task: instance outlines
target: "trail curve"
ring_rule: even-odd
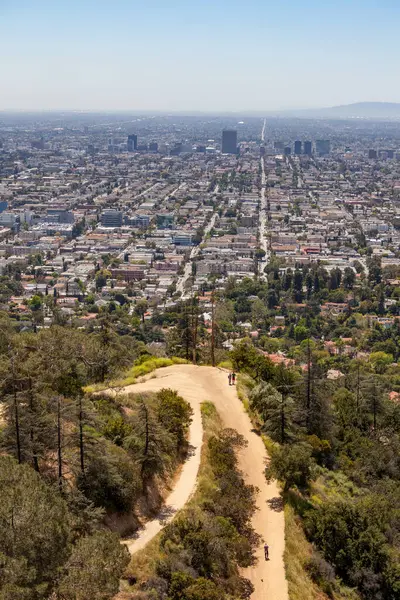
[[[211,367],[199,367],[191,365],[176,365],[158,370],[155,378],[124,388],[125,393],[133,392],[156,391],[166,387],[177,390],[192,406],[194,413],[189,435],[192,451],[160,515],[137,532],[137,537],[125,542],[132,554],[144,547],[186,503],[195,489],[200,459],[202,436],[200,405],[204,400],[213,401],[225,426],[236,430],[247,439],[248,445],[239,452],[239,465],[247,483],[256,486],[260,490],[257,496],[257,510],[253,518],[253,527],[269,545],[270,561],[264,561],[262,542],[256,553],[256,563],[242,572],[253,584],[255,589],[251,600],[288,600],[288,589],[283,558],[285,539],[284,514],[281,508],[279,488],[275,482],[267,483],[264,474],[267,453],[261,438],[254,432],[250,419],[237,395],[235,387],[228,385],[227,372]]]

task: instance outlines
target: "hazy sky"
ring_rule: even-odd
[[[0,0],[0,109],[93,109],[242,111],[327,106],[367,100],[400,102],[400,47],[397,42],[400,23],[400,0],[17,0]]]

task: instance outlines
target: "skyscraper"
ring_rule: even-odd
[[[104,209],[101,214],[101,225],[104,227],[122,227],[123,214],[122,212],[114,209]]]
[[[294,154],[297,155],[301,155],[302,153],[302,142],[300,141],[295,141],[294,146]]]
[[[128,134],[127,148],[128,152],[132,152],[137,150],[137,146],[138,136],[135,134],[130,134],[129,136]]]
[[[376,159],[377,157],[377,151],[374,149],[369,149],[368,156],[369,159]]]
[[[329,154],[330,152],[330,141],[328,140],[316,140],[316,151],[319,156],[324,156]]]
[[[304,144],[304,154],[308,156],[311,156],[312,154],[312,142],[310,141],[305,141]]]
[[[225,129],[222,133],[222,154],[237,154],[237,131],[233,130]]]
[[[291,148],[292,147],[288,146],[284,148],[284,155],[286,156],[290,156],[291,154]]]

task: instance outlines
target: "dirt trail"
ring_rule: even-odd
[[[248,446],[239,453],[239,464],[247,483],[257,486],[260,491],[257,496],[257,510],[253,519],[253,525],[255,529],[269,545],[270,561],[264,561],[263,542],[257,550],[257,564],[243,571],[243,575],[252,581],[255,589],[251,600],[288,600],[288,589],[283,560],[284,542],[284,515],[281,507],[279,489],[275,483],[267,484],[264,473],[267,454],[261,438],[253,431],[251,422],[238,397],[234,386],[228,386],[227,372],[210,367],[198,367],[190,365],[178,365],[157,370],[155,378],[125,388],[124,392],[157,391],[165,386],[174,389],[190,402],[195,412],[190,431],[190,441],[192,452],[184,467],[171,495],[167,498],[166,505],[161,514],[139,531],[136,538],[126,542],[130,552],[134,553],[145,546],[185,504],[195,489],[197,475],[199,466],[202,435],[202,428],[200,412],[200,403],[206,400],[213,401],[226,427],[234,428],[248,440]]]

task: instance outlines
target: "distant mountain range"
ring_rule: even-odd
[[[362,119],[393,120],[400,120],[400,103],[380,102],[360,102],[352,104],[343,105],[326,108],[283,111],[279,111],[279,113],[274,113],[283,116],[288,116],[308,118],[329,118],[350,119],[355,118]]]

